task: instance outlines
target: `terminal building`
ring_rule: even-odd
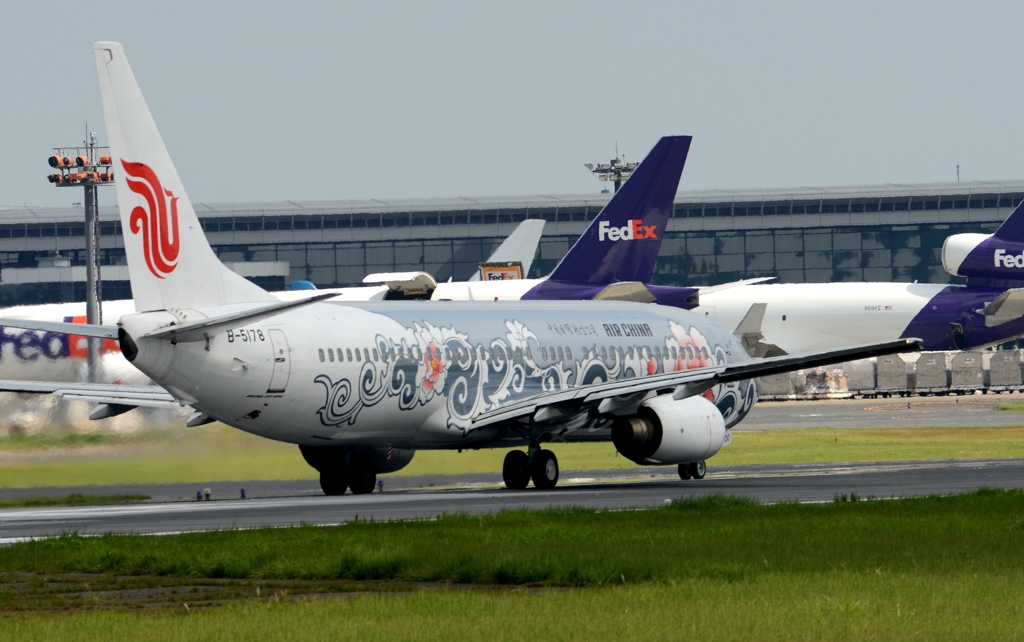
[[[1024,181],[1006,181],[755,190],[719,190],[678,192],[653,281],[664,285],[713,285],[747,278],[772,276],[785,283],[848,281],[958,282],[942,269],[940,253],[944,239],[954,233],[994,231],[1024,197]],[[307,280],[321,288],[357,285],[370,272],[427,271],[441,281],[467,279],[520,221],[530,218],[548,221],[530,276],[548,274],[610,198],[610,194],[491,198],[194,204],[214,251],[234,269],[269,290],[285,290],[292,281]],[[0,306],[85,300],[84,214],[80,208],[0,207]],[[131,297],[117,207],[100,207],[103,292],[105,301]],[[100,197],[114,198],[113,190],[101,190]]]

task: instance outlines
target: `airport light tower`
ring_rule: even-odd
[[[611,159],[609,163],[601,163],[595,164],[589,163],[583,164],[587,169],[598,176],[601,182],[613,182],[615,193],[619,190],[623,182],[626,181],[639,164],[636,162],[626,162],[624,153],[619,159],[618,149],[616,143],[616,157]]]
[[[100,230],[98,212],[97,187],[105,185],[114,185],[114,178],[111,155],[103,153],[109,147],[98,145],[96,133],[90,131],[82,146],[54,148],[54,153],[48,160],[50,167],[59,171],[48,176],[49,182],[57,187],[80,187],[84,188],[85,234],[86,244],[87,324],[102,324],[100,260]],[[88,367],[90,381],[96,377],[99,369],[101,340],[89,338]]]

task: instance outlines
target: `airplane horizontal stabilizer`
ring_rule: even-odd
[[[118,384],[50,382],[8,380],[0,380],[0,392],[16,392],[46,394],[51,394],[59,398],[138,407],[142,406],[151,407],[180,408],[181,406],[168,391],[159,386]]]
[[[144,335],[145,338],[158,338],[182,342],[199,341],[203,340],[213,332],[226,326],[240,323],[250,323],[319,301],[338,296],[337,292],[327,292],[303,299],[292,301],[281,301],[234,313],[217,316],[186,324],[168,326]]]
[[[0,318],[0,326],[30,330],[108,339],[118,339],[118,328],[114,326],[106,326],[57,322],[52,322],[24,319],[10,319]]]

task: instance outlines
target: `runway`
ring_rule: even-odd
[[[983,487],[1024,488],[1024,459],[865,463],[737,466],[711,470],[702,481],[681,481],[672,469],[565,472],[558,488],[549,491],[485,489],[427,490],[397,490],[360,496],[324,497],[297,487],[293,495],[206,501],[168,501],[112,506],[0,510],[0,544],[70,532],[88,535],[108,533],[165,534],[219,529],[306,524],[336,525],[355,519],[391,520],[431,518],[450,513],[484,514],[506,509],[578,506],[599,509],[623,509],[661,506],[674,499],[719,493],[751,497],[767,502],[790,501],[820,502],[832,500],[838,493],[884,498],[961,492]],[[109,488],[108,492],[121,492],[122,488]]]
[[[1024,412],[1000,411],[997,405],[1024,401],[1022,394],[988,394],[982,395],[916,397],[881,399],[827,399],[808,401],[759,402],[745,419],[732,430],[737,432],[827,427],[832,428],[920,428],[1024,426]]]

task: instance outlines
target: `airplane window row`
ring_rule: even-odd
[[[627,358],[632,359],[638,356],[645,357],[652,356],[656,359],[682,359],[692,360],[698,357],[710,358],[707,348],[696,349],[692,346],[666,348],[646,346],[612,347],[610,350],[603,346],[584,347],[584,356],[594,359],[599,357],[603,360],[608,361],[609,357],[622,359]],[[552,348],[548,351],[542,346],[542,356],[546,361],[550,355],[551,360],[561,360],[563,353],[561,348]],[[571,351],[566,347],[565,358],[572,359]]]
[[[700,356],[707,360],[710,356],[706,348],[696,349],[692,346],[666,348],[645,346],[613,347],[609,350],[606,346],[595,346],[582,349],[586,358],[608,360],[609,356],[620,359],[652,356],[656,359],[682,359],[692,360]],[[319,362],[355,362],[406,361],[419,362],[425,357],[424,352],[416,345],[406,351],[405,346],[380,354],[376,348],[336,348],[318,349]],[[443,357],[448,361],[463,361],[475,359],[500,364],[510,359],[514,361],[533,360],[532,348],[508,350],[500,346],[496,346],[491,349],[481,346],[474,349],[465,350],[461,346],[454,349],[447,347],[443,348]],[[554,347],[540,346],[542,361],[560,361],[573,359],[572,348],[559,346]]]
[[[407,350],[403,345],[380,354],[376,348],[317,349],[320,362],[355,362],[406,361],[419,362],[427,356],[419,346],[413,346]],[[513,350],[507,350],[498,345],[490,350],[482,346],[475,349],[466,349],[459,347],[452,349],[446,346],[438,356],[443,356],[446,361],[464,361],[468,359],[489,360],[499,363],[512,359],[519,361],[524,361],[524,354],[527,359],[533,359],[532,350],[528,347],[524,350],[518,347]]]

